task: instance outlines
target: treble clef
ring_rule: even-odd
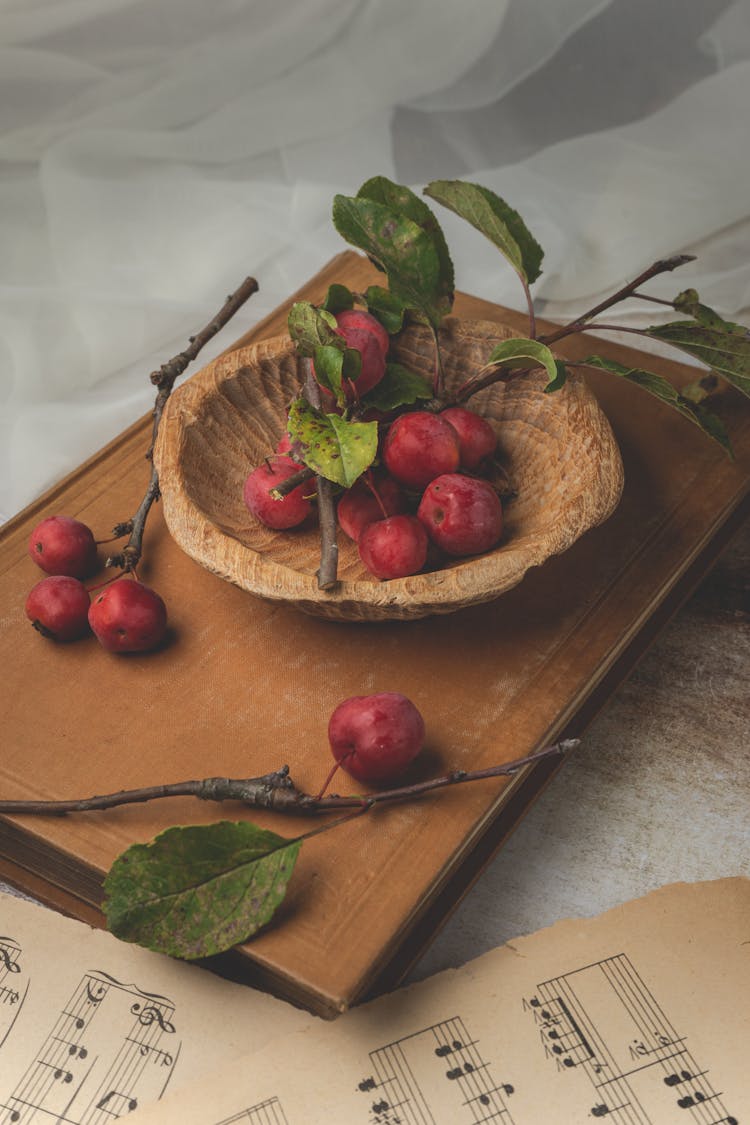
[[[20,972],[20,965],[11,959],[10,955],[7,949],[0,944],[0,957],[6,970],[12,973],[16,973]],[[0,937],[0,942],[9,941],[10,939]]]
[[[148,1005],[142,1008],[139,1003],[134,1003],[131,1008],[131,1012],[137,1016],[141,1025],[146,1026],[151,1026],[154,1022],[158,1023],[161,1030],[167,1033],[174,1033],[176,1029],[174,1025],[167,1019],[163,1015],[161,1011],[156,1007],[152,1005]]]

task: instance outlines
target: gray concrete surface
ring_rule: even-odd
[[[750,874],[750,522],[746,523],[700,588],[662,632],[636,669],[591,725],[575,755],[565,764],[454,914],[409,978],[417,979],[472,958],[505,941],[571,916],[591,916],[667,883]]]

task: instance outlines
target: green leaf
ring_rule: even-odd
[[[406,186],[395,183],[383,176],[376,176],[365,182],[359,189],[357,197],[380,203],[412,220],[431,238],[438,256],[440,267],[438,291],[446,303],[446,313],[452,307],[455,287],[454,268],[444,234],[436,217],[427,204]]]
[[[747,333],[739,334],[705,326],[691,321],[680,321],[658,326],[653,326],[645,330],[648,335],[671,345],[695,357],[722,376],[746,395],[750,396],[750,337]]]
[[[116,858],[104,882],[106,898],[104,906],[108,927],[116,937],[180,958],[191,959],[215,955],[247,939],[270,920],[285,895],[302,841],[276,835],[251,823],[222,821],[216,824],[169,828],[149,843],[133,845]]]
[[[731,444],[721,419],[704,407],[685,398],[665,379],[657,374],[643,369],[627,367],[613,360],[595,356],[591,356],[581,362],[588,366],[617,375],[641,387],[697,425],[709,436],[719,443],[725,451],[731,454]]]
[[[673,307],[678,311],[690,315],[705,327],[734,335],[747,335],[747,329],[741,325],[726,321],[717,313],[707,306],[700,303],[699,296],[695,289],[690,288],[683,291],[673,300]]]
[[[555,361],[556,375],[555,379],[548,383],[545,388],[545,393],[551,393],[557,391],[563,387],[567,379],[567,370],[563,361],[557,360]]]
[[[305,464],[323,477],[346,488],[350,487],[373,462],[377,453],[378,437],[377,422],[362,423],[351,422],[334,414],[326,414],[317,410],[303,399],[296,399],[289,409],[288,431],[293,441],[300,443],[298,455]]]
[[[384,377],[362,399],[363,406],[385,412],[393,410],[402,405],[409,405],[421,399],[429,399],[433,397],[432,387],[426,379],[397,363],[387,363]]]
[[[541,366],[546,369],[549,382],[546,390],[557,390],[561,384],[557,361],[548,347],[539,341],[523,338],[512,338],[502,342],[494,348],[488,359],[489,364],[495,363],[505,367],[522,367]]]
[[[519,214],[494,192],[477,184],[455,180],[451,181],[433,181],[424,190],[426,194],[466,220],[493,243],[509,261],[519,275],[530,284],[540,276],[543,250],[531,234]]]
[[[347,286],[342,284],[334,283],[329,288],[322,304],[322,308],[334,315],[341,311],[353,308],[354,304],[354,296]]]
[[[445,297],[440,257],[434,238],[411,219],[399,212],[382,204],[365,198],[336,195],[333,204],[333,224],[343,238],[366,253],[387,275],[391,293],[409,308],[420,312],[436,330],[450,306]]]
[[[361,371],[361,353],[355,349],[346,348],[342,349],[337,346],[325,345],[316,348],[314,354],[315,377],[321,384],[329,389],[335,396],[338,404],[342,406],[346,403],[346,396],[343,387],[343,380],[356,381]]]
[[[293,304],[288,315],[288,323],[289,333],[301,355],[310,357],[314,356],[316,348],[328,346],[335,347],[343,351],[346,345],[342,337],[337,334],[335,317],[329,312],[318,308],[305,300]]]
[[[399,332],[403,327],[404,318],[407,307],[403,301],[396,297],[387,289],[374,285],[368,287],[364,295],[366,300],[368,311],[379,320],[389,334],[393,335]]]

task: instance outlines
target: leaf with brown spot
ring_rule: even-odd
[[[214,824],[169,828],[147,844],[132,845],[115,860],[104,882],[106,898],[104,909],[109,930],[118,938],[183,959],[196,959],[220,953],[249,938],[270,921],[285,895],[302,841],[279,836],[252,823],[223,821]]]

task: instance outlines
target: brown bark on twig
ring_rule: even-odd
[[[128,804],[141,803],[167,797],[192,796],[202,800],[223,801],[237,801],[249,807],[296,815],[314,815],[368,805],[394,803],[417,798],[429,792],[458,784],[511,775],[542,760],[566,754],[578,745],[578,740],[564,740],[542,750],[504,764],[473,771],[457,770],[436,778],[406,786],[362,795],[317,797],[297,789],[290,776],[288,766],[257,778],[235,779],[217,777],[151,786],[81,799],[41,801],[27,800],[0,800],[0,814],[34,814],[55,815],[102,810]]]
[[[321,553],[320,564],[317,576],[319,590],[331,590],[337,585],[338,551],[336,513],[332,483],[320,474],[316,474],[316,482],[321,545]],[[309,404],[317,410],[321,410],[321,398],[319,386],[313,375],[311,359],[305,358],[303,364],[306,372],[304,384],[304,395]]]
[[[221,309],[198,334],[190,337],[188,347],[150,374],[150,381],[158,388],[153,414],[151,441],[146,457],[152,462],[151,473],[147,489],[139,507],[132,519],[120,523],[114,530],[115,536],[129,534],[129,539],[122,552],[107,559],[107,566],[117,566],[126,571],[133,571],[141,559],[143,536],[146,520],[151,507],[160,495],[157,469],[153,464],[153,452],[160,422],[168,398],[176,380],[197,356],[201,350],[229,321],[242,306],[258,289],[258,282],[249,276],[234,293],[229,295]]]

